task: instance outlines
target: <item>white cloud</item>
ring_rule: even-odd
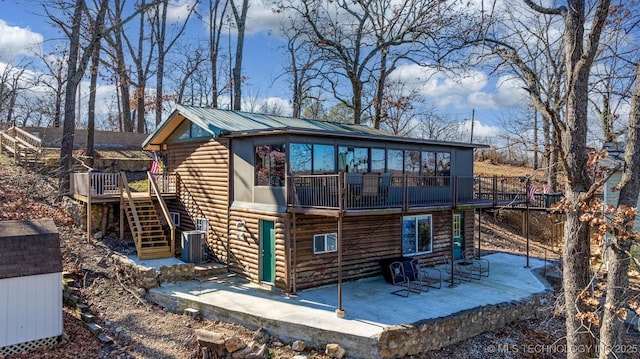
[[[192,8],[196,5],[194,0],[179,0],[169,2],[167,9],[167,22],[174,23],[183,22],[187,17]]]
[[[498,127],[490,125],[486,125],[482,123],[478,120],[473,121],[473,125],[474,123],[473,130],[473,134],[474,138],[482,138],[493,137],[497,136],[502,133],[502,130]],[[468,120],[461,123],[461,130],[466,133],[470,133],[471,129],[471,120]]]
[[[41,34],[33,32],[28,28],[8,25],[6,21],[0,19],[0,60],[10,62],[12,58],[18,55],[32,55],[37,50],[44,39]]]

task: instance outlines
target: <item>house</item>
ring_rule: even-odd
[[[437,141],[395,136],[365,126],[184,106],[178,106],[143,143],[143,149],[158,152],[163,160],[165,172],[178,177],[176,196],[165,201],[179,231],[203,230],[206,234],[206,242],[213,255],[232,270],[254,281],[292,293],[302,289],[381,274],[381,262],[394,258],[419,258],[424,265],[442,264],[455,252],[474,248],[474,209],[494,206],[500,201],[514,202],[526,198],[525,183],[519,178],[473,178],[474,144]]]
[[[56,344],[63,332],[62,309],[62,258],[57,228],[50,218],[40,220],[10,221],[0,221],[0,357],[2,357]]]

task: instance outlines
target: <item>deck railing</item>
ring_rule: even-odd
[[[346,173],[344,174],[308,175],[290,176],[288,184],[288,206],[300,208],[341,209],[351,210],[392,208],[451,207],[464,205],[489,206],[493,207],[501,205],[515,205],[527,202],[526,189],[526,179],[522,177],[478,177],[444,176],[394,175],[387,173]]]
[[[72,173],[70,177],[70,191],[71,195],[91,196],[94,199],[119,197],[121,194],[121,186],[122,176],[120,172],[104,172],[88,171],[90,172]],[[161,195],[167,195],[176,194],[178,190],[178,175],[174,173],[167,173],[165,174],[153,174],[158,190]],[[151,183],[148,184],[148,192],[152,193]]]
[[[93,198],[116,197],[120,197],[121,177],[120,173],[95,172],[91,171],[90,172],[72,173],[70,177],[70,191],[72,195],[90,196]]]

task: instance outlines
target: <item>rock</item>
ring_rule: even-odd
[[[94,239],[98,240],[103,238],[104,236],[103,232],[101,231],[97,231],[99,232],[96,232],[93,236]]]
[[[296,351],[297,352],[303,352],[306,346],[305,342],[300,340],[297,340],[293,342],[291,346],[292,350]]]
[[[292,358],[295,359],[308,359],[308,356],[304,355],[296,355]]]
[[[265,329],[263,328],[258,328],[253,334],[253,339],[258,341],[262,343],[265,343],[269,341],[269,335]]]
[[[197,329],[195,332],[198,344],[202,347],[208,348],[213,358],[223,358],[226,354],[225,341],[222,334],[206,330],[201,329]]]
[[[345,350],[338,344],[334,343],[331,343],[326,345],[325,354],[332,358],[336,358],[339,359],[343,358],[345,354]]]
[[[233,353],[237,351],[246,347],[246,345],[241,338],[237,337],[232,337],[228,339],[226,339],[224,344],[226,349],[229,353]]]

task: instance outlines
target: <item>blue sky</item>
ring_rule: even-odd
[[[487,136],[494,136],[503,131],[500,123],[518,109],[523,102],[522,91],[517,82],[504,77],[489,75],[481,71],[470,71],[469,76],[462,79],[451,79],[443,73],[414,66],[406,66],[399,69],[394,75],[406,83],[416,87],[428,103],[433,104],[439,112],[445,114],[454,120],[463,121],[470,118],[472,109],[475,109],[475,130],[478,137]],[[243,94],[258,98],[262,101],[277,101],[288,105],[289,95],[285,78],[281,76],[283,67],[282,60],[285,56],[281,47],[284,43],[278,35],[278,18],[258,0],[251,0],[247,30],[243,68],[248,79],[247,86],[243,88]],[[51,47],[64,40],[59,30],[50,24],[38,2],[9,0],[0,1],[0,63],[16,63],[16,55],[29,56],[35,47],[49,51]],[[189,39],[206,39],[206,26],[201,22],[193,20],[189,28]],[[187,0],[181,0],[172,6],[172,15],[179,16],[183,10]],[[113,96],[113,87],[105,86],[98,92],[105,97]],[[108,111],[106,100],[99,111]]]

